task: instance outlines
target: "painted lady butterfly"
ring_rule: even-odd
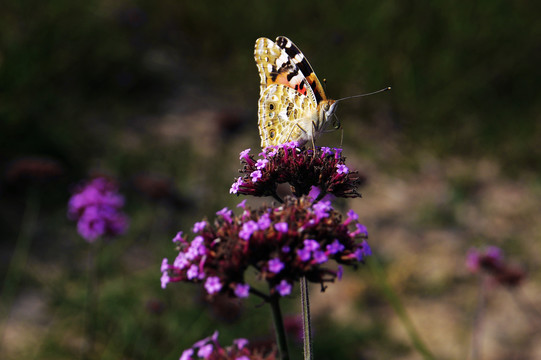
[[[262,148],[292,141],[297,141],[301,147],[308,141],[313,141],[332,124],[334,128],[338,128],[340,123],[334,124],[331,120],[338,102],[347,99],[370,95],[392,89],[389,87],[370,93],[352,96],[336,100],[327,99],[322,86],[309,63],[300,50],[287,38],[283,36],[278,36],[275,42],[267,38],[260,38],[256,40],[254,54],[260,77],[260,96],[258,110],[258,122]]]
[[[336,106],[336,101],[327,98],[321,84],[310,65],[300,50],[287,37],[279,36],[275,42],[267,38],[260,38],[256,40],[254,55],[261,79],[258,118],[259,129],[262,147],[280,144],[290,141],[298,141],[301,147],[308,141],[316,138],[327,129]]]

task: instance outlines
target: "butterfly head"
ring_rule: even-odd
[[[317,129],[323,130],[331,121],[332,116],[333,116],[336,109],[337,102],[334,100],[329,99],[323,100],[318,104],[318,124]]]

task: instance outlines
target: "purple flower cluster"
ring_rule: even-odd
[[[109,180],[104,178],[96,178],[78,187],[76,191],[70,199],[68,205],[68,217],[73,220],[77,220],[77,226],[79,234],[89,242],[95,241],[98,237],[105,236],[116,236],[125,232],[128,226],[128,217],[120,211],[124,205],[124,198],[117,191],[117,186]]]
[[[299,148],[295,142],[265,148],[263,152],[259,154],[263,158],[256,160],[249,154],[250,148],[241,152],[240,157],[243,167],[240,171],[242,175],[236,179],[230,189],[230,193],[257,196],[271,196],[278,198],[276,191],[277,184],[290,183],[293,194],[297,197],[307,195],[312,187],[318,187],[321,191],[321,198],[327,194],[331,194],[338,197],[360,197],[357,189],[363,180],[355,171],[351,171],[345,164],[345,157],[341,156],[342,149],[337,148],[319,147],[312,149]]]
[[[263,351],[250,349],[248,340],[241,338],[233,340],[233,345],[225,348],[220,345],[218,341],[218,330],[213,335],[198,341],[191,347],[183,351],[183,352],[179,360],[193,360],[197,359],[214,360],[274,360],[278,358],[276,350],[268,351],[265,355]]]
[[[478,273],[482,271],[490,275],[499,284],[511,287],[520,285],[525,276],[524,271],[516,266],[510,265],[505,261],[503,251],[499,248],[495,246],[490,246],[481,251],[474,248],[470,249],[466,257],[466,266],[469,271],[473,273]]]
[[[329,201],[312,202],[311,197],[303,197],[299,199],[288,197],[283,205],[278,207],[266,206],[252,210],[242,202],[243,213],[239,215],[233,215],[232,211],[225,208],[217,212],[217,217],[213,224],[203,220],[193,226],[194,238],[190,241],[180,232],[173,241],[178,245],[179,252],[172,264],[165,258],[161,267],[162,275],[161,282],[164,289],[169,282],[184,281],[203,284],[208,294],[226,293],[241,298],[246,297],[251,293],[265,296],[245,282],[245,273],[250,268],[255,268],[261,280],[268,282],[270,295],[277,294],[284,296],[289,295],[295,282],[304,276],[310,281],[320,283],[333,282],[335,278],[340,279],[343,270],[341,265],[335,270],[325,267],[331,259],[339,264],[355,266],[364,261],[365,257],[371,255],[370,247],[366,241],[367,235],[366,228],[358,222],[358,215],[351,210],[345,220],[331,205]]]

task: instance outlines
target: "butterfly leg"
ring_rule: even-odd
[[[303,133],[307,134],[307,131],[299,125],[298,121],[291,129],[289,133],[287,138],[287,142],[289,142],[294,129],[295,129],[295,126],[299,128]]]
[[[311,139],[314,152],[316,148],[315,145],[315,141],[314,137],[316,133],[316,125],[312,120],[312,134]]]

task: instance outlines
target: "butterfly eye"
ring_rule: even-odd
[[[326,105],[325,103],[324,110],[327,111],[328,111],[330,107],[328,103]]]

